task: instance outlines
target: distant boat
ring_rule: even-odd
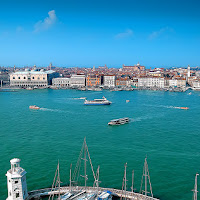
[[[180,109],[188,110],[190,108],[188,107],[180,107]]]
[[[124,124],[129,123],[130,119],[129,121],[129,118],[119,118],[121,119],[116,119],[112,120],[107,124],[110,125],[123,125]]]
[[[126,100],[126,103],[130,102],[130,100]]]
[[[102,99],[98,99],[90,100],[85,99],[84,105],[110,105],[112,102],[108,100],[104,97]]]
[[[25,89],[27,90],[33,90],[35,88],[29,87],[27,88]]]
[[[29,109],[39,110],[41,108],[35,105],[31,105],[30,107],[29,105]]]

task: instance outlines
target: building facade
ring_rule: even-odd
[[[86,78],[86,86],[90,87],[95,86],[100,86],[102,83],[102,79],[101,81],[102,76],[97,76],[95,75],[91,76],[93,75],[88,75]]]
[[[138,87],[142,87],[157,88],[164,88],[164,78],[154,77],[143,77],[141,78],[142,77],[138,78]]]
[[[85,82],[85,75],[78,75],[72,74],[71,78],[70,79],[70,86],[73,87],[84,87],[86,85]]]
[[[31,87],[35,86],[40,87],[47,87],[47,86],[52,84],[52,79],[58,77],[59,75],[60,74],[56,72],[51,70],[48,71],[44,71],[43,69],[39,71],[35,70],[31,70],[31,71],[27,69],[28,70],[16,72],[10,74],[10,86],[23,87]]]
[[[105,76],[104,77],[103,82],[104,86],[109,87],[115,87],[115,75],[107,75]]]
[[[53,78],[52,81],[52,85],[56,87],[69,87],[70,85],[70,78]]]

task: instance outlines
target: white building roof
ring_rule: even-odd
[[[51,74],[55,72],[56,71],[51,70],[45,71],[42,70],[38,71],[33,70],[29,71],[25,70],[26,71],[20,71],[12,73],[10,74],[15,75],[21,75],[36,74]]]

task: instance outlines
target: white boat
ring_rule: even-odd
[[[77,200],[94,200],[96,198],[97,194],[93,193],[87,193],[87,194]]]
[[[73,197],[73,194],[69,192],[67,193],[66,193],[60,197],[60,200],[66,200],[70,198],[72,195]]]
[[[129,118],[119,118],[121,119],[116,119],[112,120],[107,124],[110,125],[123,125],[124,124],[129,123],[130,119],[129,121]]]
[[[110,195],[113,194],[109,191],[105,191],[103,192],[98,196],[98,200],[112,200],[112,196]]]
[[[85,99],[84,105],[110,105],[112,102],[108,100],[104,97],[102,99],[98,99],[90,100]]]

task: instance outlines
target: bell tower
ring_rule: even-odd
[[[13,158],[15,159],[10,160],[11,165],[11,169],[8,170],[6,174],[7,178],[8,197],[6,200],[25,200],[28,196],[26,178],[26,171],[22,168],[20,166],[20,162],[21,160],[17,158]]]

